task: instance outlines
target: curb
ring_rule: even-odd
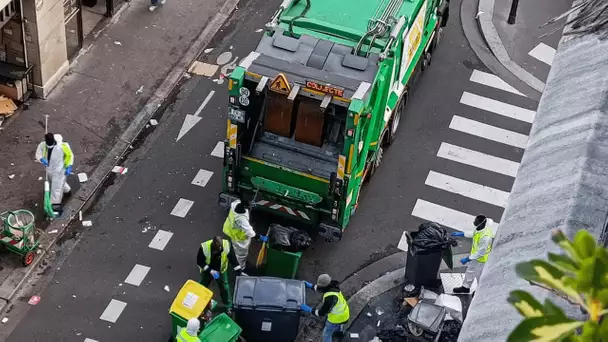
[[[396,287],[405,285],[405,260],[407,253],[403,252],[399,252],[378,261],[368,266],[361,271],[370,268],[386,259],[396,257],[403,258],[403,265],[397,269],[395,269],[374,280],[370,283],[362,288],[349,298],[348,302],[351,318],[345,326],[345,331],[347,331],[372,299]],[[461,257],[469,255],[469,253],[453,254],[453,261],[459,260]],[[446,264],[442,261],[438,272],[449,270]],[[457,267],[455,262],[452,272],[462,267]],[[350,277],[341,282],[346,283]]]
[[[53,234],[44,233],[40,238],[41,244],[40,251],[33,263],[26,268],[16,268],[0,286],[0,297],[3,301],[0,305],[0,312],[4,312],[26,281],[37,268],[49,251],[63,234],[67,228],[76,218],[76,214],[83,209],[111,172],[111,170],[122,157],[128,152],[131,145],[141,133],[147,123],[154,115],[163,110],[163,105],[166,100],[177,87],[188,67],[196,59],[200,52],[210,41],[228,19],[237,6],[240,0],[227,0],[194,41],[182,57],[173,67],[167,76],[148,101],[132,120],[130,124],[120,137],[118,141],[97,167],[89,178],[88,182],[83,185],[66,204],[64,210],[65,216],[70,213],[70,217],[53,221],[46,231],[57,229],[57,233]]]
[[[510,72],[522,81],[537,91],[542,93],[546,84],[534,76],[521,67],[511,59],[492,21],[493,19],[495,0],[479,0],[478,13],[484,12],[478,15],[478,22],[483,36],[490,49],[499,62]]]

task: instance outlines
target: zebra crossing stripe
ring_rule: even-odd
[[[425,182],[426,185],[457,194],[463,196],[504,208],[508,202],[509,193],[504,191],[493,188],[468,181],[433,171],[430,171]]]
[[[443,142],[440,146],[437,156],[446,159],[501,174],[513,177],[515,177],[519,167],[519,163],[509,160],[493,156],[476,151]]]
[[[546,64],[552,67],[552,62],[553,62],[556,51],[555,49],[543,43],[539,43],[536,47],[529,52],[529,55]]]
[[[420,199],[418,199],[412,212],[412,215],[427,221],[435,222],[450,228],[464,232],[473,232],[474,227],[473,224],[475,216],[436,204]]]
[[[472,75],[471,73],[470,81],[487,86],[497,89],[505,91],[522,96],[526,96],[520,92],[499,77],[495,75],[487,73],[477,70],[473,70]]]
[[[526,135],[489,125],[473,120],[456,115],[454,115],[450,124],[449,128],[465,133],[483,138],[508,145],[517,147],[523,149],[527,147],[528,136]]]
[[[536,112],[489,98],[464,91],[461,97],[460,102],[466,105],[507,117],[529,123],[533,123]]]

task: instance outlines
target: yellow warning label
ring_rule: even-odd
[[[289,94],[291,90],[291,87],[284,74],[280,73],[279,73],[272,82],[269,87],[270,90],[278,93],[285,94]]]

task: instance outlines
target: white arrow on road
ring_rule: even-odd
[[[212,90],[207,96],[193,115],[187,114],[177,137],[176,142],[180,140],[188,131],[202,119],[199,115],[215,93],[216,92]]]

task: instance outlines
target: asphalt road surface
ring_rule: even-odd
[[[264,24],[281,1],[277,0],[246,0],[201,56],[200,62],[218,66],[200,65],[202,70],[209,70],[209,76],[194,75],[185,82],[175,102],[159,120],[159,124],[125,162],[130,172],[115,177],[88,217],[94,223],[92,228],[72,227],[72,232],[56,249],[57,256],[35,286],[27,286],[10,314],[16,326],[8,341],[128,341],[167,341],[170,329],[169,306],[185,279],[199,279],[195,258],[200,243],[221,232],[225,214],[216,204],[220,187],[221,158],[216,155],[225,136],[226,83],[219,74],[231,72],[231,66],[255,48]],[[363,193],[360,207],[340,243],[318,242],[303,256],[299,278],[313,280],[321,271],[341,280],[372,262],[395,252],[404,230],[415,230],[423,220],[434,220],[458,230],[472,229],[472,216],[481,213],[499,221],[523,152],[536,104],[488,73],[471,51],[462,33],[458,17],[460,1],[452,1],[452,14],[431,66],[420,79],[394,145],[387,151],[382,165]],[[182,127],[188,114],[202,118],[189,129]],[[39,304],[29,307],[26,302],[33,294],[42,296]],[[454,251],[461,254],[471,247],[465,242]]]

